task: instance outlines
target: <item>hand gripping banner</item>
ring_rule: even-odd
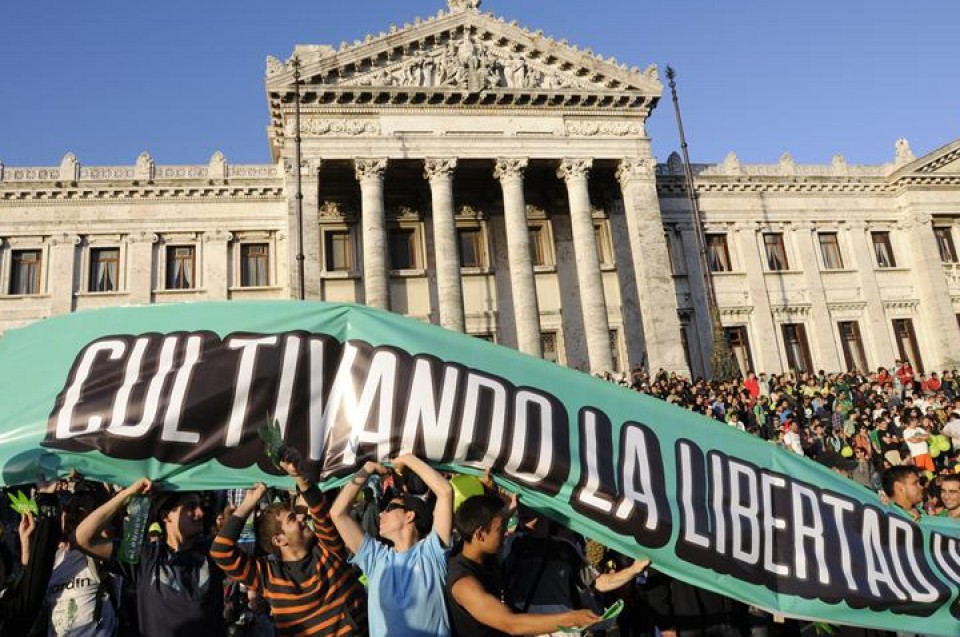
[[[787,616],[938,635],[960,635],[960,526],[948,519],[929,519],[917,524],[864,488],[812,462],[745,433],[633,391],[477,339],[365,307],[305,302],[231,302],[110,309],[52,318],[0,338],[0,485],[16,485],[76,469],[88,477],[127,485],[143,475],[176,488],[204,489],[245,487],[259,480],[275,486],[291,486],[270,460],[258,431],[270,421],[285,443],[299,448],[329,488],[367,459],[387,460],[409,450],[439,466],[479,471],[488,467],[528,504],[545,511],[581,533],[626,554],[649,556],[663,573]]]

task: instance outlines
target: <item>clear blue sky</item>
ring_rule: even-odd
[[[892,160],[894,139],[905,135],[918,156],[960,137],[960,2],[949,0],[648,1],[638,0],[485,0],[481,8],[635,66],[672,64],[678,71],[685,122],[694,162],[719,161],[731,149],[745,162],[774,162],[786,150],[800,163],[828,163],[835,152],[842,152],[849,163],[881,163]],[[287,58],[296,43],[336,44],[437,12],[446,0],[240,0],[45,2],[27,0],[4,3],[0,25],[0,57],[4,64],[0,94],[0,159],[8,165],[54,165],[70,150],[85,164],[132,164],[141,150],[149,150],[158,163],[205,163],[214,150],[222,150],[233,164],[268,161],[265,129],[268,119],[263,83],[266,54]],[[649,121],[655,153],[662,162],[679,145],[667,95]]]

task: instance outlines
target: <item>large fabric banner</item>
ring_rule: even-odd
[[[788,616],[939,635],[960,635],[960,528],[952,520],[928,519],[918,525],[862,487],[812,462],[735,429],[615,385],[460,334],[364,307],[304,302],[226,303],[111,309],[52,318],[0,338],[0,481],[8,486],[77,469],[86,476],[127,485],[144,475],[178,489],[244,488],[257,480],[288,488],[291,483],[269,462],[258,429],[275,420],[286,443],[297,447],[330,487],[366,459],[387,460],[409,450],[443,468],[491,469],[506,486],[520,491],[522,500],[622,553],[650,556],[659,570],[694,584]]]

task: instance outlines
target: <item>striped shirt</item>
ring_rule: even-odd
[[[314,485],[303,494],[314,521],[317,542],[305,561],[294,564],[267,557],[252,557],[238,548],[237,543],[244,520],[235,516],[230,518],[214,541],[210,555],[217,564],[229,577],[258,590],[269,603],[275,620],[278,637],[326,636],[333,637],[365,637],[367,633],[366,595],[357,578],[357,573],[348,561],[346,549],[329,516],[329,508],[323,495]],[[301,572],[306,564],[311,574],[304,579],[292,576],[290,572]]]

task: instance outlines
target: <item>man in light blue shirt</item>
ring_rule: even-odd
[[[450,626],[443,593],[447,570],[446,566],[453,519],[453,491],[449,483],[437,472],[416,456],[406,455],[392,462],[395,472],[402,474],[405,469],[412,470],[427,486],[436,498],[432,519],[428,504],[417,495],[399,494],[387,501],[379,516],[380,536],[393,543],[390,547],[365,533],[349,513],[351,506],[371,475],[387,473],[383,465],[368,461],[342,489],[331,509],[331,517],[346,545],[354,555],[353,562],[361,568],[368,580],[368,616],[370,637],[450,637]]]

